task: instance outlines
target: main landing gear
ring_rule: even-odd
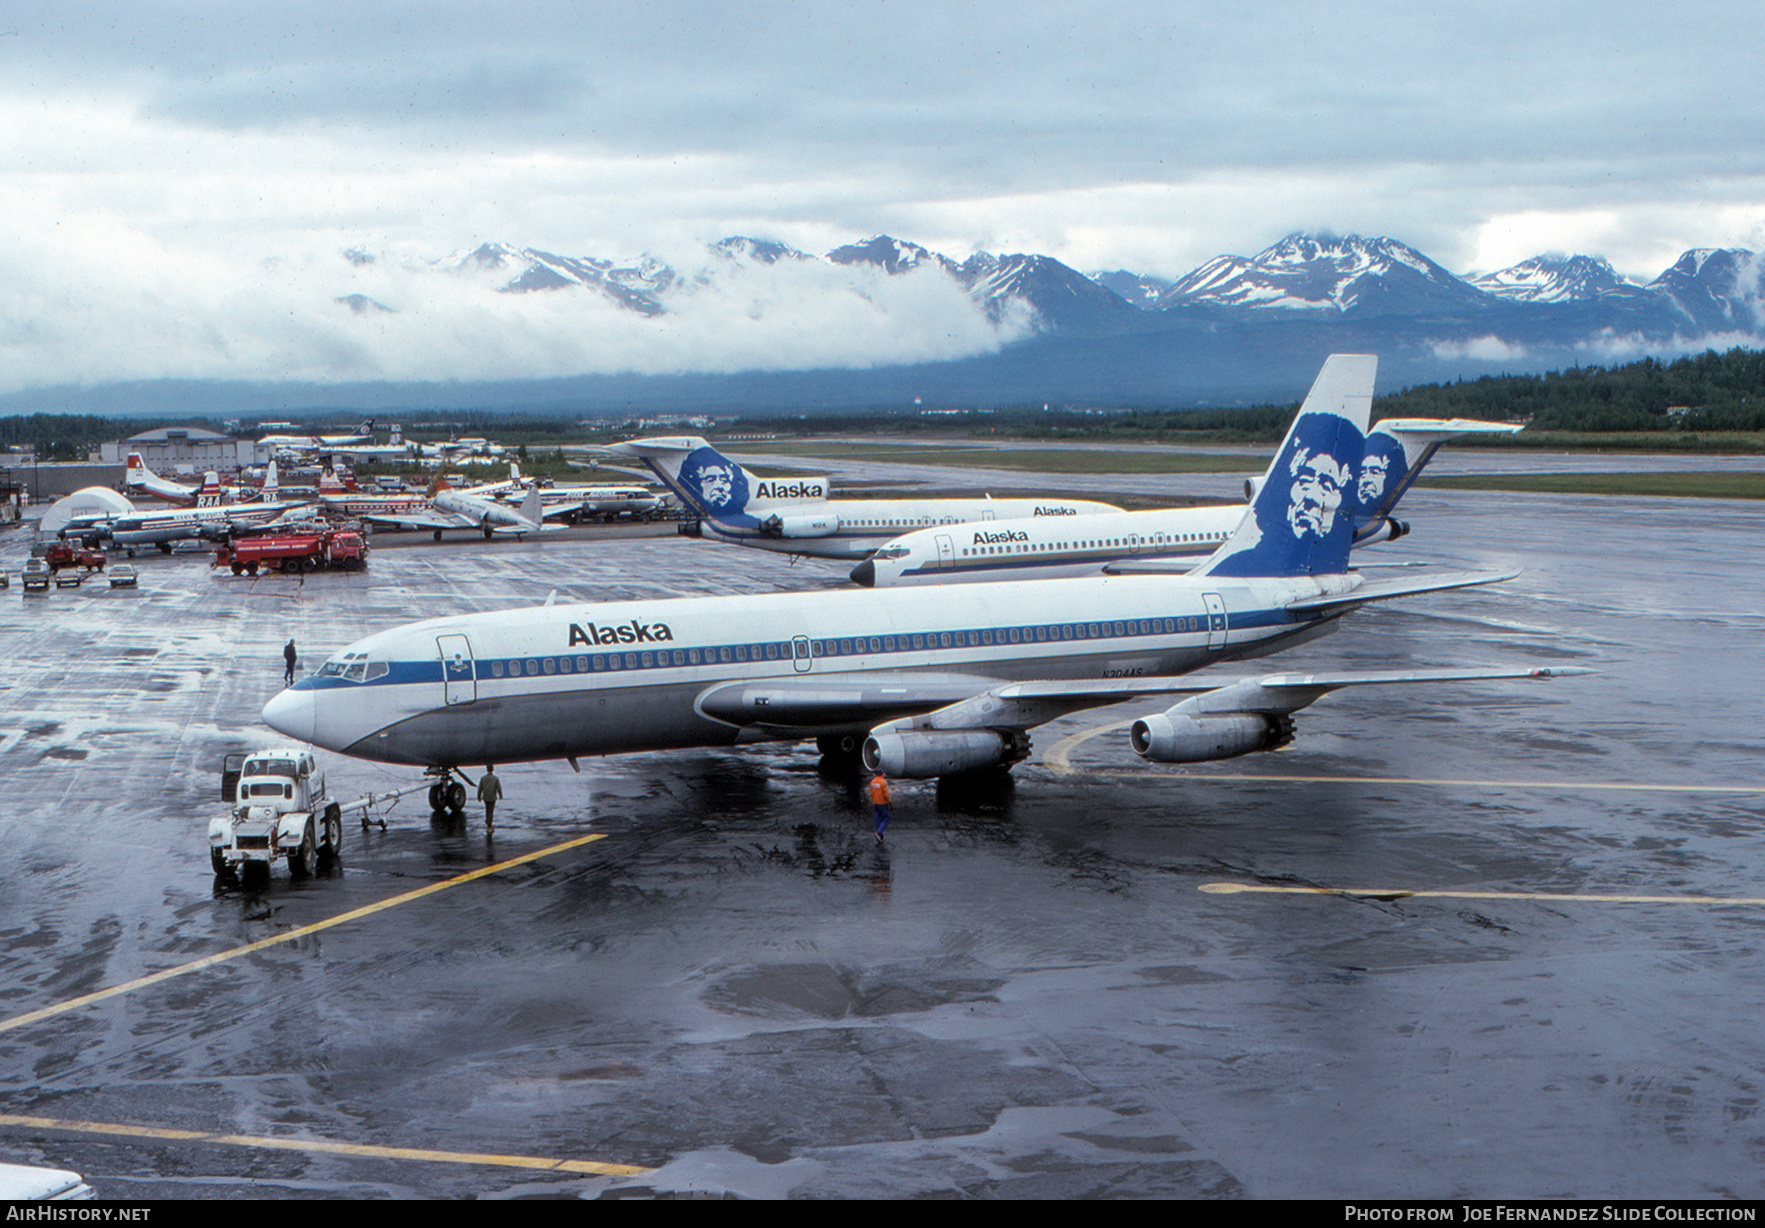
[[[462,780],[454,779],[454,768],[433,766],[425,769],[425,775],[437,778],[428,790],[428,799],[432,813],[438,815],[446,813],[456,817],[462,816],[467,798],[466,784]]]

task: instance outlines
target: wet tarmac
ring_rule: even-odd
[[[280,646],[292,635],[308,665],[365,632],[441,612],[613,596],[841,586],[844,569],[672,537],[573,532],[540,542],[379,545],[367,573],[250,580],[210,573],[203,555],[140,558],[141,590],[0,591],[0,840],[0,1160],[74,1168],[110,1198],[717,1195],[939,1197],[1765,1197],[1765,1049],[1757,1023],[1765,982],[1765,748],[1759,685],[1765,508],[1744,502],[1599,499],[1421,491],[1405,503],[1417,532],[1373,557],[1526,570],[1512,583],[1359,613],[1338,634],[1268,661],[1269,669],[1574,664],[1601,670],[1588,679],[1337,694],[1302,714],[1292,747],[1196,769],[1142,765],[1115,724],[1156,704],[1130,705],[1045,726],[1009,785],[899,785],[888,845],[877,848],[858,792],[799,745],[507,767],[494,839],[474,806],[460,825],[401,804],[384,831],[347,828],[343,864],[310,880],[217,885],[204,848],[223,753],[273,741],[256,714],[281,683]],[[412,781],[413,773],[327,756],[334,791],[349,796]],[[0,562],[16,573],[25,542],[0,535]]]

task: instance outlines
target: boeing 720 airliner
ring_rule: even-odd
[[[1335,688],[1368,684],[1544,677],[1585,671],[1570,668],[1273,675],[1222,681],[1179,677],[1208,664],[1268,654],[1330,632],[1344,614],[1369,602],[1508,579],[1482,572],[1374,582],[1346,568],[1357,505],[1353,474],[1364,454],[1368,399],[1341,391],[1364,377],[1365,356],[1334,356],[1327,362],[1240,524],[1226,543],[1194,573],[986,584],[911,590],[789,593],[566,605],[437,618],[379,632],[344,648],[264,708],[265,722],[286,735],[355,757],[418,766],[443,776],[463,765],[815,737],[829,753],[859,744],[865,764],[892,775],[921,778],[1008,766],[1028,755],[1030,728],[1070,712],[1152,695],[1178,702],[1135,723],[1130,740],[1140,755],[1160,762],[1199,762],[1282,746],[1292,737],[1291,714]]]
[[[700,519],[701,531],[735,544],[798,555],[857,561],[900,534],[923,527],[1033,517],[1063,520],[1121,510],[1111,504],[1067,498],[832,500],[827,477],[763,479],[720,453],[701,437],[666,437],[611,444],[611,451],[639,458]]]

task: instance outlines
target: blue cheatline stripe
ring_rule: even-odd
[[[1079,564],[1102,566],[1114,563],[1193,556],[1201,560],[1213,554],[1218,544],[1196,543],[1194,550],[1147,550],[1136,553],[1106,552],[1091,553],[1029,552],[1021,554],[974,558],[959,563],[941,564],[928,560],[924,566],[902,571],[902,576],[941,578],[959,575],[976,575],[1006,572],[1018,573],[1039,567],[1068,566]]]
[[[1201,635],[1209,631],[1206,615],[1178,618],[1126,619],[882,635],[810,638],[812,659],[820,661],[849,657],[965,650],[987,647],[1133,641],[1175,635]],[[503,677],[601,675],[653,669],[671,669],[701,665],[784,664],[792,661],[792,639],[684,648],[667,648],[599,645],[601,651],[476,658],[476,681],[494,681]],[[296,683],[295,689],[309,690],[436,683],[444,680],[443,664],[439,658],[390,662],[387,673],[362,683],[335,676],[312,675]],[[1230,614],[1229,632],[1293,625],[1318,619],[1297,619],[1280,608]]]

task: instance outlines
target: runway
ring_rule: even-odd
[[[383,831],[347,828],[343,866],[304,883],[216,884],[204,848],[223,753],[272,742],[256,713],[281,684],[281,644],[294,637],[307,668],[361,634],[433,614],[616,597],[845,587],[843,568],[669,536],[574,530],[543,541],[377,547],[366,573],[253,580],[209,573],[204,556],[141,557],[142,590],[0,591],[0,769],[6,889],[0,907],[0,1160],[75,1168],[106,1198],[786,1196],[967,1197],[1762,1197],[1758,1003],[1765,978],[1765,759],[1756,660],[1765,618],[1765,509],[1752,503],[1422,491],[1405,500],[1413,536],[1360,558],[1523,570],[1512,583],[1363,611],[1325,640],[1229,671],[1573,664],[1601,671],[1585,679],[1338,693],[1299,715],[1297,741],[1284,751],[1187,769],[1143,764],[1111,725],[1158,705],[1127,705],[1044,726],[1010,787],[899,784],[888,846],[876,848],[859,791],[798,745],[507,767],[494,840],[474,805],[460,826],[403,804]],[[412,781],[415,773],[326,756],[333,791],[347,797]],[[0,535],[0,562],[16,573],[25,541]]]

